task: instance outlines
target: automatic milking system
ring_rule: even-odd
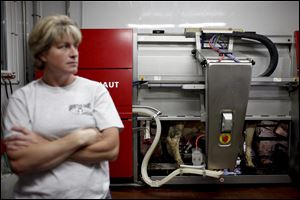
[[[284,43],[282,38],[271,38],[251,32],[229,29],[224,30],[186,29],[184,35],[140,34],[136,35],[137,45],[137,65],[134,75],[137,86],[134,90],[134,100],[133,113],[137,113],[136,124],[140,133],[135,136],[135,145],[138,150],[135,154],[136,177],[141,176],[143,181],[153,187],[158,187],[164,184],[215,183],[225,182],[230,183],[281,182],[289,182],[288,169],[290,164],[282,165],[282,169],[268,173],[264,170],[272,165],[277,168],[278,161],[286,157],[293,158],[289,153],[289,135],[295,133],[290,129],[291,121],[290,111],[295,104],[294,100],[289,99],[289,93],[297,87],[298,79],[294,77],[290,59],[291,52],[286,47],[291,45],[289,37]],[[259,136],[267,133],[261,131],[269,130],[271,126],[273,136],[269,137],[269,145],[272,150],[261,150],[262,142],[268,139],[260,140]],[[288,105],[283,104],[280,108],[274,108],[280,104],[269,105],[260,110],[271,101],[289,101]],[[273,163],[266,164],[261,161],[262,156],[270,156]],[[278,135],[278,127],[283,130],[285,137]],[[274,148],[279,148],[279,142],[283,150],[275,152]],[[279,60],[278,47],[284,58]],[[263,155],[262,151],[274,151],[268,152]]]

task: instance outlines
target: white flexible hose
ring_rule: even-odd
[[[137,107],[133,106],[133,108],[132,112],[135,113],[147,115],[151,117],[155,120],[157,128],[156,127],[156,132],[155,137],[150,147],[146,153],[144,157],[142,162],[141,171],[142,177],[145,182],[152,187],[159,187],[169,181],[177,175],[186,173],[187,174],[195,174],[208,176],[216,178],[220,178],[220,176],[224,173],[221,171],[216,171],[201,169],[195,169],[187,167],[182,166],[174,171],[164,178],[160,180],[157,180],[153,181],[148,175],[147,169],[150,158],[159,141],[161,134],[161,124],[159,119],[158,116],[160,113],[159,111],[150,107],[145,107],[139,106]]]
[[[144,157],[142,162],[141,171],[142,177],[145,182],[152,187],[156,187],[154,186],[156,185],[153,180],[150,179],[147,172],[148,163],[151,156],[159,141],[161,134],[161,124],[159,119],[157,113],[154,113],[154,111],[149,109],[145,107],[133,107],[133,108],[132,112],[135,113],[141,114],[145,114],[151,117],[155,116],[154,117],[154,119],[156,123],[157,129],[156,127],[156,132],[155,137],[152,143],[152,144],[146,153]]]

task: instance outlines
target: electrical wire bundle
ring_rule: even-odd
[[[232,53],[224,49],[227,49],[227,46],[223,40],[220,40],[220,35],[213,35],[210,39],[208,43],[210,48],[215,51],[222,57],[217,60],[220,62],[224,59],[225,56],[236,62],[240,62]],[[218,44],[221,47],[217,47]]]
[[[275,70],[277,66],[279,57],[278,51],[276,45],[267,37],[263,35],[257,34],[254,32],[234,32],[232,33],[224,33],[218,34],[206,33],[202,34],[202,38],[207,39],[205,38],[210,38],[209,42],[210,48],[222,55],[223,54],[231,59],[235,60],[234,57],[231,52],[226,52],[223,48],[222,43],[218,43],[219,38],[215,38],[219,35],[225,37],[231,37],[239,39],[245,39],[255,40],[259,42],[266,47],[270,55],[270,61],[268,66],[266,70],[259,76],[265,77],[270,76]],[[221,48],[217,48],[217,44],[219,44]],[[222,56],[219,60],[223,60]]]

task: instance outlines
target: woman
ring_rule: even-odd
[[[88,198],[92,199],[109,198],[109,173],[108,160],[113,160],[117,158],[119,150],[119,130],[124,127],[111,98],[105,87],[97,82],[86,79],[75,75],[78,69],[78,46],[81,41],[81,31],[69,17],[62,15],[44,17],[35,25],[29,37],[29,46],[34,58],[34,63],[37,68],[43,70],[43,76],[39,79],[32,82],[14,92],[9,101],[4,121],[7,134],[6,140],[7,152],[13,171],[20,177],[14,191],[15,198]]]

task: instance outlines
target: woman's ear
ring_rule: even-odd
[[[40,53],[37,57],[38,57],[40,61],[45,62],[47,61],[46,54],[46,52],[44,52]]]

